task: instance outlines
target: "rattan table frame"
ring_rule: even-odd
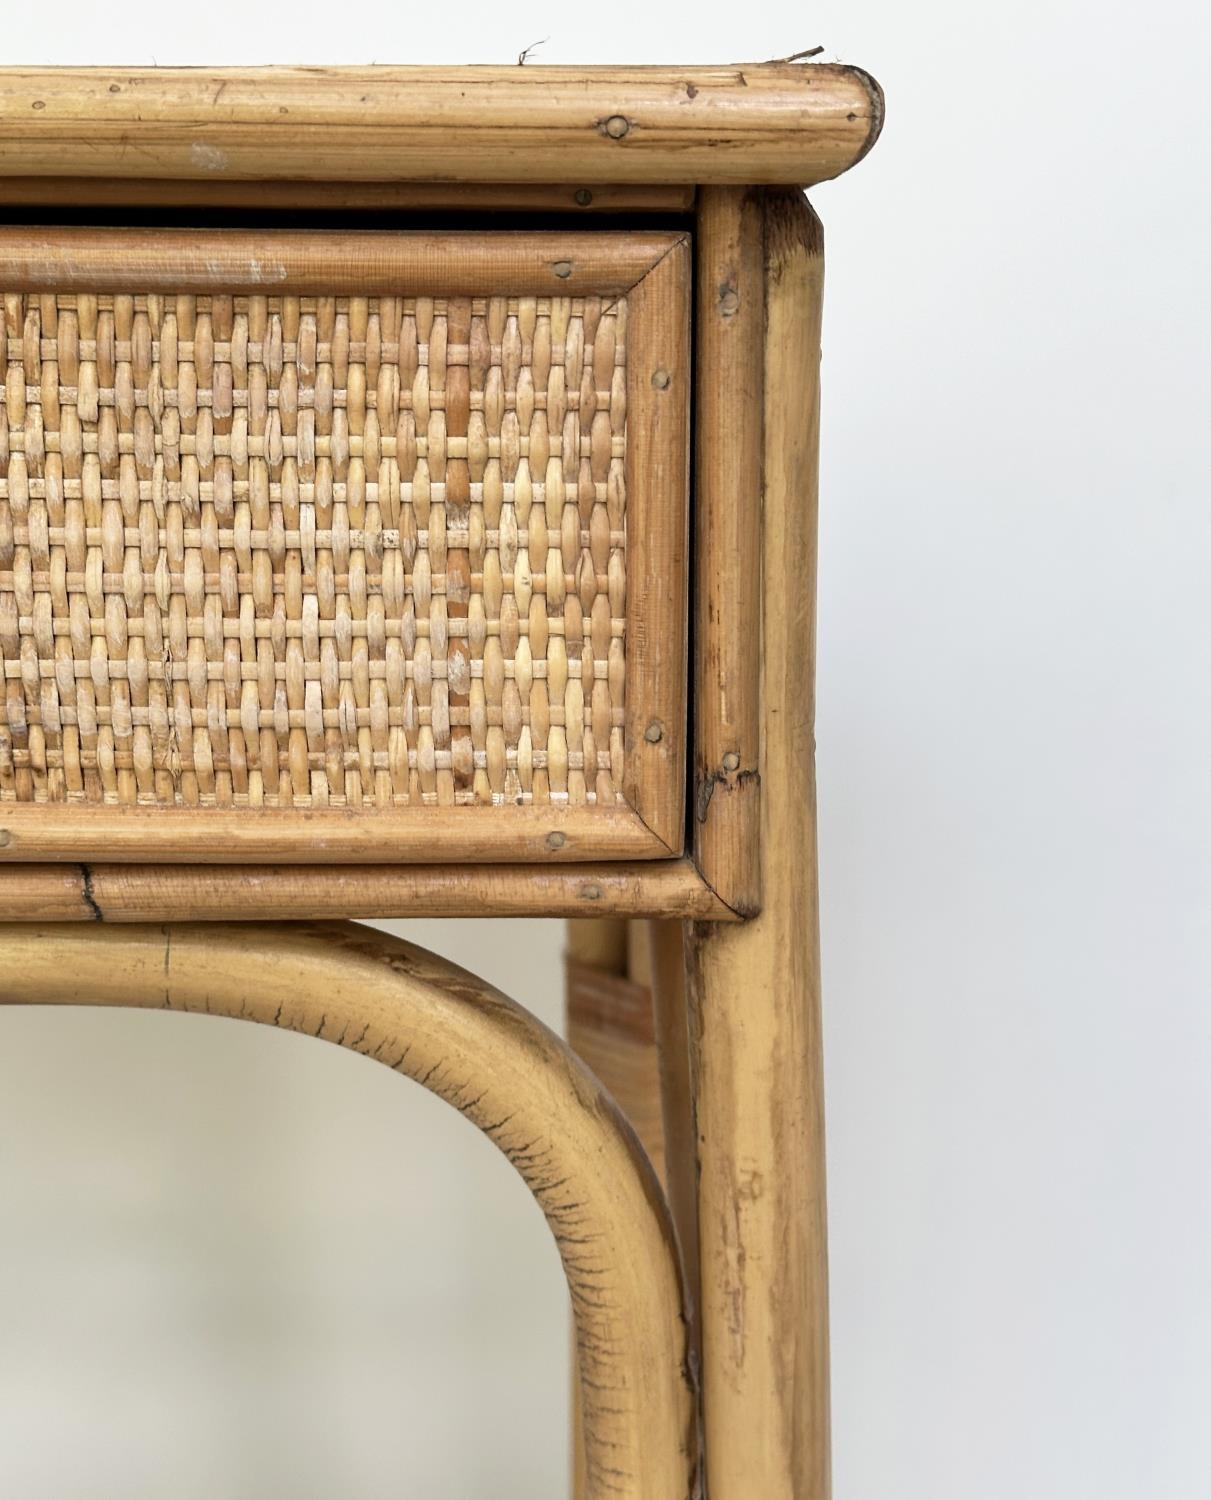
[[[882,93],[860,69],[783,63],[704,69],[0,69],[0,262],[8,356],[0,503],[0,649],[10,692],[0,739],[0,1002],[126,1004],[194,1009],[300,1030],[370,1055],[443,1095],[498,1143],[542,1204],[563,1254],[578,1334],[577,1496],[665,1500],[826,1500],[830,1492],[826,1254],[814,773],[814,636],[822,234],[801,189],[847,170],[871,147],[882,125]],[[519,639],[485,556],[506,547],[504,597],[517,551],[497,492],[484,522],[464,497],[511,441],[499,428],[502,330],[548,316],[574,376],[582,315],[593,372],[582,381],[583,432],[560,379],[545,389],[570,441],[562,557],[536,510],[531,550],[540,570],[535,650],[500,668],[494,638]],[[335,403],[357,411],[357,450],[394,463],[381,511],[356,509],[352,553],[343,509],[261,524],[247,451],[345,463],[349,447],[315,363],[314,339],[345,369],[344,295],[357,350],[390,348],[414,391],[388,371],[378,401],[421,416],[384,444],[360,374]],[[567,1045],[474,977],[351,921],[422,914],[570,917]],[[185,336],[214,414],[168,459],[95,417],[99,360],[115,412],[198,406],[175,372]],[[255,514],[251,530],[230,507],[230,463],[201,512],[175,518],[162,474],[228,451]],[[429,546],[450,598],[420,631],[400,619],[399,585],[366,596],[363,561],[429,604]],[[338,577],[357,609],[281,603],[292,546],[308,578]],[[450,469],[454,530],[425,532],[429,487],[423,421]],[[50,451],[112,453],[112,481],[39,477]],[[196,725],[201,759],[155,759],[156,731]],[[437,377],[433,403],[414,350],[433,330]],[[543,621],[583,641],[570,674]],[[383,697],[429,683],[441,651],[442,699]],[[160,610],[180,644],[147,654],[160,629]],[[367,676],[350,639],[385,652]],[[248,376],[247,346],[271,373]]]

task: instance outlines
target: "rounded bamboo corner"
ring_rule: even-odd
[[[883,116],[882,92],[866,72],[846,65],[768,61],[708,67],[435,67],[179,69],[9,68],[0,71],[0,177],[42,179],[63,176],[199,181],[311,181],[492,184],[513,181],[523,160],[529,181],[549,184],[676,185],[812,184],[838,176],[859,161],[876,140]]]
[[[535,1197],[555,1237],[568,1281],[579,1350],[589,1500],[687,1500],[695,1467],[693,1399],[686,1373],[686,1326],[674,1234],[658,1183],[632,1132],[593,1076],[559,1039],[526,1011],[474,976],[410,944],[349,923],[220,928],[187,924],[118,928],[78,925],[0,927],[0,1003],[78,1004],[186,1011],[255,1022],[305,1034],[360,1053],[412,1079],[460,1110],[508,1158]]]

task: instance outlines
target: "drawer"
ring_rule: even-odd
[[[670,232],[113,231],[0,229],[5,344],[0,420],[0,854],[11,859],[386,861],[649,859],[681,853],[685,806],[690,268],[688,237]]]

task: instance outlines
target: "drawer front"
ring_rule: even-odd
[[[7,858],[491,860],[661,857],[681,851],[684,802],[689,259],[684,237],[665,234],[444,234],[6,230],[0,232],[5,344],[0,419],[0,854]]]

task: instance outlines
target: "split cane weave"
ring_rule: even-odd
[[[385,808],[413,804],[611,804],[621,800],[626,650],[626,298],[187,295],[70,292],[6,294],[0,425],[0,801],[162,806]]]

